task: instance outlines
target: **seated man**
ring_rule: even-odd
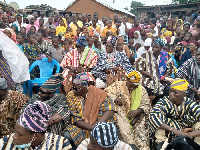
[[[38,101],[33,104],[29,104],[21,115],[16,124],[15,129],[15,133],[12,134],[0,139],[0,149],[3,150],[25,150],[23,149],[29,150],[33,150],[31,149],[38,150],[44,150],[42,149],[49,150],[54,150],[52,149],[59,150],[70,150],[71,148],[70,142],[65,138],[58,135],[55,135],[51,133],[45,133],[48,127],[48,122],[50,118],[51,108],[51,107],[44,103],[39,101]]]
[[[71,125],[70,125],[66,127],[66,131],[63,135],[72,141],[69,142],[73,142],[77,147],[81,142],[81,141],[85,139],[88,135],[86,131],[91,131],[96,123],[96,122],[111,121],[111,122],[116,120],[116,116],[115,118],[114,113],[116,110],[116,106],[113,101],[114,100],[110,99],[106,92],[96,87],[95,87],[91,85],[88,89],[88,83],[89,79],[86,73],[81,73],[75,76],[77,77],[73,80],[73,91],[70,91],[67,96],[67,101],[69,108],[71,111],[70,116],[71,114]]]
[[[149,146],[145,128],[147,119],[151,108],[150,101],[148,94],[145,89],[141,84],[141,79],[142,81],[141,75],[136,71],[132,71],[128,76],[128,77],[127,81],[117,81],[105,89],[105,90],[111,98],[116,100],[115,101],[117,106],[117,124],[119,131],[119,135],[121,140],[129,144],[133,144],[140,150],[150,150]]]
[[[7,82],[5,78],[0,78],[0,138],[13,132],[13,128],[16,123],[17,119],[18,119],[18,115],[21,109],[26,102],[28,102],[29,98],[28,96],[18,92],[12,90],[8,90],[8,86]]]
[[[64,80],[62,74],[56,74],[52,76],[41,86],[41,87],[38,94],[33,95],[33,96],[27,104],[26,103],[24,107],[25,109],[28,104],[32,104],[36,101],[41,101],[47,104],[51,107],[51,116],[49,120],[49,125],[48,131],[58,135],[61,135],[67,124],[70,118],[70,112],[69,112],[66,100],[66,97],[62,94],[55,94],[56,90],[59,89],[62,84]]]
[[[189,83],[184,79],[177,79],[171,84],[170,88],[170,92],[169,97],[164,97],[158,101],[156,105],[155,105],[150,113],[147,125],[148,129],[148,136],[150,137],[154,135],[155,135],[157,145],[159,150],[161,148],[163,143],[170,137],[170,138],[176,135],[181,135],[194,139],[195,142],[200,145],[200,122],[199,124],[200,118],[200,106],[196,103],[190,99],[186,97],[186,93]]]
[[[117,129],[117,128],[114,123],[108,122],[99,122],[94,128],[91,132],[90,137],[90,138],[85,140],[81,143],[77,149],[78,150],[132,150],[131,146],[119,140]],[[111,134],[106,134],[109,132]]]

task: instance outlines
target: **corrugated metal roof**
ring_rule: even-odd
[[[123,8],[117,5],[113,4],[113,6],[111,6],[107,4],[106,3],[99,0],[93,0],[100,4],[106,7],[111,10],[114,10],[122,12],[127,14],[131,16],[136,16]],[[68,9],[70,7],[76,2],[79,0],[73,0],[64,10]]]

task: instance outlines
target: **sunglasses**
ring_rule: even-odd
[[[40,89],[39,92],[42,94],[52,94],[50,93],[45,92]]]

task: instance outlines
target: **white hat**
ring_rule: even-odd
[[[96,87],[102,89],[106,88],[107,86],[105,82],[104,82],[99,78],[97,78],[96,81]]]
[[[152,42],[152,39],[151,38],[147,38],[144,43],[144,46],[151,46]]]

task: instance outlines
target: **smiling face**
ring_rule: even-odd
[[[152,50],[154,55],[154,56],[158,56],[159,55],[162,48],[161,47],[159,44],[153,44]]]

